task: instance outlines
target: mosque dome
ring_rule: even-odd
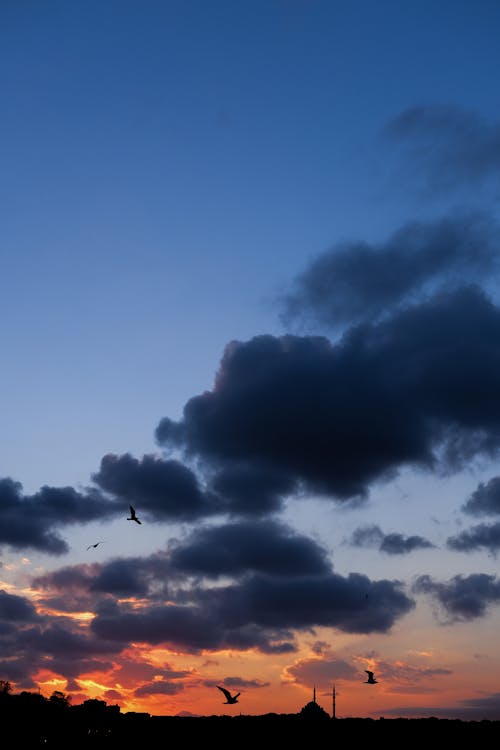
[[[313,700],[307,703],[301,710],[299,714],[300,718],[311,719],[329,719],[330,717],[328,713],[316,702],[316,691],[314,687],[313,694]]]

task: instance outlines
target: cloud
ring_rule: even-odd
[[[194,654],[206,650],[219,650],[223,649],[240,650],[255,648],[264,653],[285,653],[295,648],[291,634],[278,629],[265,629],[251,623],[246,626],[240,621],[240,627],[225,624],[215,613],[198,606],[157,605],[144,608],[137,612],[131,611],[121,605],[115,613],[98,611],[91,627],[96,636],[106,639],[110,637],[124,646],[132,642],[146,642],[152,644],[163,644],[169,649]]]
[[[391,533],[386,535],[380,547],[380,551],[393,555],[398,555],[407,554],[415,550],[432,548],[435,546],[427,540],[420,536],[414,535],[406,537],[398,533]]]
[[[447,616],[447,623],[470,621],[485,616],[491,606],[500,603],[500,580],[494,576],[485,574],[472,574],[468,576],[457,575],[445,583],[436,582],[428,575],[419,576],[413,587],[414,593],[422,593],[431,595],[439,604]]]
[[[500,172],[500,122],[490,122],[473,112],[453,106],[437,105],[415,107],[405,110],[391,120],[384,129],[382,136],[392,144],[401,146],[411,168],[412,177],[419,180],[422,188],[429,192],[450,192],[464,187],[469,193],[471,188],[477,189],[491,181],[498,183]]]
[[[182,683],[174,683],[163,680],[146,683],[142,685],[134,691],[134,697],[145,697],[153,695],[175,695],[183,691],[184,687]]]
[[[378,525],[361,526],[355,529],[348,543],[358,547],[376,547],[382,552],[393,555],[398,555],[407,554],[418,549],[425,549],[434,547],[434,545],[422,537],[417,535],[407,536],[397,533],[384,534]]]
[[[388,632],[396,621],[412,609],[415,603],[404,592],[401,582],[386,580],[372,581],[366,576],[355,574],[344,577],[333,572],[326,550],[314,541],[294,531],[285,524],[272,520],[267,523],[250,521],[197,529],[180,540],[173,540],[166,550],[144,558],[116,559],[100,564],[70,566],[34,579],[32,585],[37,592],[40,604],[46,608],[69,598],[80,611],[96,612],[91,627],[97,636],[126,645],[132,642],[163,643],[174,649],[194,653],[204,650],[256,648],[266,653],[287,653],[296,648],[294,631],[309,631],[318,626],[330,626],[352,633]],[[136,607],[130,597],[140,597],[140,606]],[[214,578],[220,578],[217,586],[213,585]],[[128,597],[121,603],[116,597]]]
[[[415,603],[403,593],[401,583],[386,580],[371,581],[365,576],[354,574],[344,577],[332,573],[320,576],[283,579],[257,575],[247,575],[239,582],[231,585],[205,588],[198,586],[179,592],[176,602],[171,600],[169,606],[153,605],[134,612],[122,604],[111,611],[99,612],[90,625],[97,636],[122,642],[145,641],[192,653],[202,650],[241,649],[255,648],[265,653],[284,653],[295,649],[293,631],[308,630],[318,626],[329,626],[351,633],[389,632],[395,621],[411,610]]]
[[[367,525],[356,528],[353,532],[350,539],[345,542],[357,547],[377,547],[379,549],[384,539],[384,534],[378,525]]]
[[[0,653],[8,654],[8,658],[0,660],[0,672],[4,678],[28,688],[33,685],[33,676],[39,670],[49,670],[70,680],[86,672],[107,671],[113,667],[109,658],[119,653],[121,646],[114,641],[110,643],[84,630],[69,618],[38,615],[30,602],[23,598],[2,593],[0,600]],[[15,627],[1,628],[2,623],[15,625]]]
[[[276,521],[263,521],[231,523],[222,526],[202,528],[194,531],[189,538],[171,549],[170,556],[171,565],[186,574],[200,575],[217,577],[222,575],[237,576],[252,571],[287,577],[323,574],[330,570],[331,564],[327,557],[327,552],[311,539],[303,535],[299,535],[286,525]]]
[[[34,495],[24,495],[20,484],[7,477],[0,480],[0,541],[17,549],[32,548],[59,556],[69,549],[58,530],[66,525],[103,521],[127,513],[131,501],[153,521],[193,521],[217,517],[259,519],[280,511],[291,497],[312,494],[340,501],[363,501],[373,483],[390,480],[403,466],[431,470],[458,469],[477,455],[497,456],[500,445],[500,406],[495,405],[500,372],[500,311],[478,287],[470,286],[432,296],[381,321],[351,327],[337,343],[319,336],[257,336],[246,342],[231,341],[224,351],[213,389],[188,400],[179,423],[165,417],[157,425],[155,437],[164,451],[180,450],[183,461],[148,454],[139,459],[128,454],[103,456],[99,470],[91,478],[97,486],[84,489],[43,487]],[[427,545],[426,539],[395,536],[380,541],[384,551],[392,555]],[[123,590],[140,596],[141,582],[130,572]],[[493,502],[493,480],[482,491],[482,507]],[[469,500],[469,508],[478,508],[478,498]]]
[[[169,580],[176,575],[164,553],[159,552],[146,558],[139,557],[117,558],[110,560],[103,564],[65,566],[53,572],[33,578],[31,586],[35,590],[45,592],[44,603],[58,609],[66,610],[65,601],[69,603],[69,611],[83,611],[92,609],[96,600],[101,601],[104,595],[133,597],[158,596],[163,597],[168,594]]]
[[[360,241],[344,242],[321,254],[296,278],[292,290],[282,298],[282,317],[286,325],[294,321],[309,321],[337,328],[363,321],[386,317],[390,312],[421,300],[440,289],[452,289],[462,284],[465,277],[471,282],[479,282],[498,269],[498,252],[499,228],[491,217],[484,213],[469,213],[432,222],[409,222],[396,231],[384,243],[372,244]]]
[[[109,642],[99,641],[73,629],[70,622],[65,626],[58,623],[55,617],[53,621],[47,620],[43,627],[33,627],[23,630],[16,642],[40,653],[53,658],[60,657],[76,661],[80,659],[93,658],[97,655],[108,655],[117,653],[117,647],[115,641]]]
[[[210,680],[206,680],[202,683],[207,687],[215,687],[218,685],[226,686],[227,688],[248,689],[248,688],[257,689],[270,686],[269,682],[256,679],[247,679],[236,676],[227,676],[218,681]]]
[[[99,492],[91,488],[85,493],[81,493],[71,487],[57,488],[45,486],[33,495],[22,495],[22,484],[9,478],[1,478],[0,483],[0,542],[8,545],[14,549],[33,549],[53,555],[62,555],[68,551],[68,545],[54,529],[67,525],[87,523],[92,521],[110,519],[123,510],[113,502],[105,499]]]
[[[152,682],[161,679],[163,683],[175,680],[184,679],[191,676],[192,672],[188,670],[180,670],[174,668],[168,664],[163,665],[163,667],[143,661],[139,661],[122,656],[118,666],[114,669],[113,674],[114,680],[125,688],[133,687],[139,682]]]
[[[484,524],[480,524],[447,539],[447,548],[457,551],[469,552],[484,549],[495,556],[500,549],[500,522],[490,525]]]
[[[294,489],[294,480],[287,473],[249,463],[242,462],[223,469],[212,478],[211,487],[225,504],[225,508],[230,515],[253,516],[267,515],[281,510],[283,506],[283,498],[290,494]]]
[[[331,688],[332,683],[338,680],[356,680],[359,676],[359,670],[350,663],[342,659],[332,657],[326,658],[306,658],[298,660],[295,664],[288,666],[285,670],[285,674],[286,678],[297,684],[309,687],[315,686],[320,689]]]
[[[419,667],[400,660],[392,662],[377,659],[376,664],[374,668],[377,675],[392,691],[396,690],[399,692],[426,692],[430,686],[421,687],[420,683],[424,679],[427,683],[430,678],[444,676],[453,674],[453,671],[444,667]]]
[[[473,515],[496,515],[500,514],[500,477],[494,477],[486,483],[480,483],[477,488],[472,494],[461,509],[466,513]]]
[[[165,449],[182,449],[186,455],[213,471],[245,461],[291,477],[302,488],[340,500],[365,497],[371,483],[393,477],[399,468],[410,465],[430,469],[459,468],[477,454],[496,455],[500,446],[500,406],[496,395],[500,378],[500,310],[475,286],[436,296],[397,314],[387,321],[354,327],[335,346],[327,338],[260,335],[244,343],[234,341],[226,347],[213,389],[190,399],[184,407],[183,419],[177,423],[166,417],[157,425],[156,438]]]
[[[43,593],[45,606],[64,611],[87,611],[92,609],[95,599],[106,595],[144,597],[151,599],[175,596],[176,588],[184,586],[188,576],[208,579],[222,577],[240,578],[253,571],[277,576],[292,577],[323,575],[331,571],[331,563],[326,550],[307,536],[299,534],[286,524],[271,519],[267,521],[245,521],[198,528],[182,539],[171,539],[167,551],[160,551],[147,557],[115,558],[101,564],[67,566],[41,576],[33,577],[32,589]]]
[[[20,684],[41,667],[72,681],[95,672],[113,673],[118,684],[134,686],[139,680],[146,683],[145,691],[170,691],[168,684],[188,676],[186,672],[131,662],[124,651],[133,644],[159,645],[177,652],[196,654],[206,651],[255,649],[265,654],[283,654],[296,652],[298,632],[314,633],[315,627],[328,626],[347,633],[388,633],[396,622],[414,607],[414,601],[406,595],[400,581],[372,580],[361,574],[342,576],[334,573],[325,548],[279,521],[248,520],[198,529],[170,543],[167,549],[143,558],[113,559],[107,562],[67,566],[33,579],[32,585],[43,620],[26,599],[1,592],[0,601],[0,650],[10,655],[0,665],[7,678]],[[96,616],[82,627],[80,613],[93,612]],[[118,654],[126,656],[121,673],[114,663]]]
[[[127,453],[120,456],[109,454],[102,458],[100,470],[92,476],[93,481],[116,498],[124,501],[139,504],[142,512],[149,514],[154,520],[195,520],[200,517],[222,512],[223,508],[218,505],[216,497],[210,496],[203,492],[194,473],[179,461],[162,459],[153,455],[145,455],[140,461]]]
[[[117,690],[113,689],[104,691],[103,696],[107,703],[112,705],[124,700],[123,694]],[[78,691],[78,685],[73,689]],[[84,698],[80,701],[83,702]],[[68,685],[68,689],[70,689]]]
[[[0,621],[12,623],[27,623],[37,621],[39,618],[33,605],[23,597],[7,593],[3,590],[0,590]]]

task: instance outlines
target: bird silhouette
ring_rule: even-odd
[[[233,696],[231,694],[228,690],[222,687],[218,686],[216,686],[217,688],[223,692],[227,700],[224,702],[228,704],[233,704],[238,702],[238,698],[240,694],[240,692],[239,692]]]
[[[135,521],[136,523],[141,524],[141,521],[137,518],[136,513],[133,507],[132,506],[128,506],[130,507],[130,517],[127,518],[127,520]]]
[[[101,540],[103,541],[98,541],[97,543],[89,545],[87,548],[87,550],[92,549],[90,548],[95,548],[100,544],[105,542],[105,540]]]
[[[366,670],[364,671],[368,674],[368,678],[365,682],[369,684],[375,684],[378,682],[375,678],[374,680],[374,674],[372,671]]]

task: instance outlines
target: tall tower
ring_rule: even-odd
[[[313,702],[316,703],[316,689],[314,684],[313,693]]]
[[[333,684],[332,691],[332,719],[336,719],[336,693],[335,684]]]

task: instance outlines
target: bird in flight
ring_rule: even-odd
[[[92,549],[90,548],[95,548],[100,544],[105,542],[105,540],[101,540],[103,541],[98,541],[97,543],[89,545],[87,548],[87,550]]]
[[[135,521],[136,523],[141,524],[141,521],[137,518],[136,513],[133,507],[132,506],[128,506],[130,507],[130,517],[127,518],[127,520]]]
[[[226,698],[226,699],[225,703],[229,704],[233,704],[238,702],[238,698],[240,694],[240,692],[239,692],[233,696],[231,694],[228,690],[222,687],[218,686],[216,686],[217,688],[223,692]]]
[[[368,678],[365,682],[369,684],[375,684],[378,682],[375,678],[374,680],[374,674],[372,671],[366,670],[364,671],[368,674]]]

